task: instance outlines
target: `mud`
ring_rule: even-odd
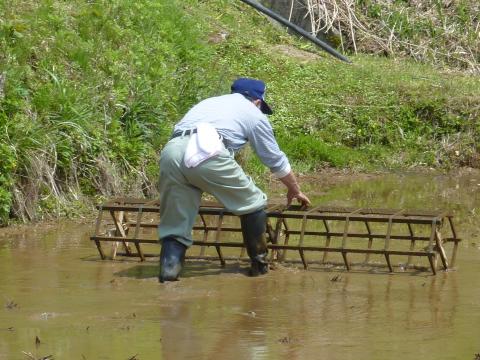
[[[294,266],[280,266],[265,277],[253,278],[246,277],[246,264],[230,263],[223,269],[213,262],[188,262],[182,281],[162,285],[157,282],[158,267],[155,258],[141,264],[136,260],[100,261],[95,246],[88,240],[94,225],[65,222],[3,230],[0,235],[0,359],[42,358],[51,355],[56,359],[353,359],[473,359],[480,350],[480,285],[478,277],[480,270],[480,173],[467,170],[454,174],[390,174],[360,175],[325,173],[316,178],[301,177],[307,191],[316,205],[322,203],[338,206],[356,206],[433,209],[444,208],[453,211],[462,240],[457,259],[457,270],[436,275],[422,274],[348,273],[342,270],[328,271],[306,271]],[[281,199],[281,188],[272,182],[271,195]]]

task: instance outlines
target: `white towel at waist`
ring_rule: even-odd
[[[187,168],[195,167],[206,160],[220,153],[223,148],[223,144],[215,128],[211,125],[207,123],[199,123],[197,126],[197,132],[191,135],[184,156],[184,163]]]

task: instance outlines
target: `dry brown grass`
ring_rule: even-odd
[[[401,5],[388,0],[365,1],[353,0],[290,0],[290,18],[294,8],[304,12],[305,18],[309,19],[311,30],[314,35],[325,34],[330,41],[344,50],[381,54],[391,56],[408,56],[418,61],[450,66],[480,74],[480,1],[428,0],[410,0]]]

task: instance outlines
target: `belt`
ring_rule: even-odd
[[[179,131],[175,132],[171,135],[170,140],[181,136],[188,136],[197,133],[197,129],[195,127],[194,129],[190,129],[182,131]],[[219,137],[224,144],[226,147],[227,145],[227,144],[224,138],[220,135],[219,136]]]
[[[197,133],[197,129],[196,128],[194,129],[190,129],[182,131],[178,131],[173,133],[170,139],[172,139],[181,136],[188,136],[192,134]]]

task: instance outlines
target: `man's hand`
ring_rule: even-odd
[[[297,199],[298,202],[301,203],[301,207],[304,208],[305,208],[312,204],[311,203],[308,197],[302,192],[301,191],[296,193],[288,191],[287,194],[287,206],[291,205],[293,199]]]
[[[287,206],[291,205],[293,199],[297,199],[301,204],[303,208],[307,208],[306,207],[311,204],[311,203],[307,196],[301,192],[300,187],[293,172],[291,172],[284,177],[279,179],[288,189],[287,196]]]

